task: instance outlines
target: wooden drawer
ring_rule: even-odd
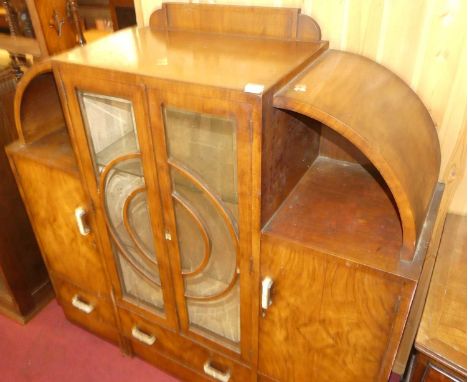
[[[87,292],[55,277],[53,279],[57,295],[57,298],[62,307],[67,318],[71,321],[95,334],[100,336],[115,343],[119,343],[119,336],[116,324],[113,307],[111,301],[103,297],[98,297],[92,293]]]
[[[441,363],[435,359],[439,356],[437,355],[433,358],[419,351],[418,350],[414,356],[411,369],[409,373],[409,380],[412,382],[467,382],[466,371],[461,370],[457,372],[453,369]]]
[[[135,353],[145,359],[151,359],[149,353],[156,351],[160,352],[174,359],[187,366],[197,373],[204,376],[209,380],[218,381],[239,381],[241,382],[250,380],[251,376],[250,369],[203,347],[194,343],[190,340],[170,331],[164,329],[143,319],[137,315],[121,309],[119,309],[124,335],[131,340]],[[227,375],[231,375],[229,379],[222,377]]]

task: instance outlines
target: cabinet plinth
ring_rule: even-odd
[[[279,381],[386,380],[391,370],[424,260],[424,246],[415,247],[418,238],[430,236],[431,224],[419,225],[437,211],[440,192],[435,194],[438,165],[438,145],[429,119],[417,120],[426,111],[415,95],[389,71],[357,56],[327,51],[328,43],[320,40],[320,30],[314,21],[293,9],[166,4],[151,17],[151,27],[129,29],[55,57],[49,67],[41,67],[24,82],[17,106],[21,142],[9,147],[9,154],[19,173],[18,182],[29,190],[24,197],[36,228],[60,300],[69,319],[132,353],[187,380],[248,381],[275,379]],[[387,129],[386,114],[379,115],[379,103],[392,102],[393,109],[410,102],[417,106],[416,117],[406,110],[395,125],[395,137],[412,120],[425,135],[418,147],[433,153],[434,163],[421,162],[423,200],[417,200],[400,176],[408,177],[415,168],[402,169],[393,162],[395,141],[385,134],[373,141],[365,134],[370,119],[378,131]],[[75,251],[84,253],[75,271],[72,257],[57,258],[57,247],[67,244],[50,243],[54,226],[42,216],[37,195],[60,202],[52,213]],[[57,111],[35,123],[23,118],[38,85],[55,94],[50,99]],[[348,61],[358,73],[370,68],[389,81],[376,88],[369,85],[369,74],[354,76],[341,69]],[[361,103],[373,96],[376,102],[370,113]],[[336,89],[348,91],[345,98],[328,96]],[[213,25],[205,26],[200,17],[213,17]],[[345,113],[355,101],[354,114]],[[36,128],[47,121],[43,132]],[[247,24],[254,17],[259,25]],[[409,132],[404,139],[416,139]],[[46,193],[46,184],[55,191]]]

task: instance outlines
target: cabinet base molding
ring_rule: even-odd
[[[47,280],[37,289],[36,289],[32,295],[32,298],[34,302],[34,308],[25,315],[22,315],[17,309],[16,305],[12,302],[8,301],[0,302],[0,313],[8,317],[21,324],[26,324],[46,306],[55,297],[55,293],[49,280]]]

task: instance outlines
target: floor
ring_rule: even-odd
[[[73,325],[66,320],[61,309],[54,300],[42,311],[25,326],[19,324],[0,315],[0,381],[5,382],[125,382],[137,381],[142,382],[177,382],[178,380],[166,374],[152,366],[136,358],[130,358],[122,355],[117,347],[108,343]]]

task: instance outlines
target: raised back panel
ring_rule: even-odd
[[[155,30],[191,31],[211,33],[259,36],[266,38],[309,41],[316,41],[321,39],[320,28],[316,22],[308,16],[300,15],[300,9],[294,8],[262,7],[250,7],[230,5],[196,4],[165,3],[160,10],[155,11],[150,17],[150,28]]]

